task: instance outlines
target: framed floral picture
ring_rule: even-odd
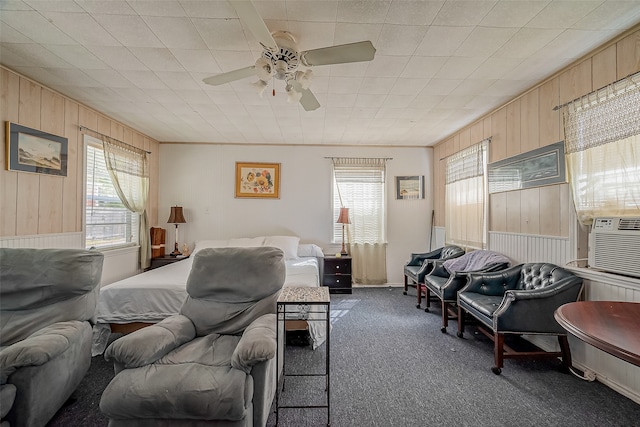
[[[258,163],[236,162],[235,187],[235,198],[279,198],[280,174],[280,163]]]

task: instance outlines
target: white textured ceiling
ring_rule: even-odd
[[[253,65],[262,48],[242,25],[228,1],[159,0],[155,1],[90,0],[0,0],[0,60],[2,64],[161,141],[300,144],[379,145],[431,145],[531,87],[613,37],[640,22],[640,1],[593,0],[514,1],[456,0],[418,1],[399,0],[367,1],[294,0],[253,2],[271,31],[286,30],[296,37],[300,51],[370,39],[378,51],[372,62],[315,67],[311,89],[322,105],[319,109],[308,113],[298,104],[288,104],[283,81],[275,81],[276,96],[271,96],[271,86],[261,99],[251,85],[254,77],[215,87],[203,84],[204,77]]]

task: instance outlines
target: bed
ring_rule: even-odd
[[[92,354],[95,356],[103,353],[111,333],[128,333],[140,328],[160,321],[170,316],[178,313],[186,295],[186,284],[192,263],[192,257],[182,261],[170,264],[112,283],[101,288],[96,309]],[[266,236],[264,237],[222,240],[210,240],[197,242],[192,255],[205,248],[212,247],[230,247],[273,246],[281,248],[285,254],[286,274],[284,286],[320,286],[322,250],[316,244],[299,244],[299,238],[288,236]],[[308,322],[308,327],[314,350],[325,341],[325,329],[321,322]],[[293,329],[307,327],[307,322],[297,322],[291,321]]]

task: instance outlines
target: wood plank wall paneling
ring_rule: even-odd
[[[51,235],[66,233],[77,233],[82,231],[84,163],[84,149],[83,138],[79,125],[92,129],[151,152],[151,174],[148,218],[151,226],[157,225],[157,214],[159,171],[159,143],[130,128],[5,68],[0,66],[0,119],[3,123],[1,134],[4,141],[5,135],[4,122],[8,121],[66,137],[68,141],[67,177],[62,177],[31,173],[7,171],[6,166],[5,151],[1,149],[0,158],[3,167],[0,173],[0,204],[2,211],[0,218],[0,237]]]
[[[640,71],[640,30],[637,30],[619,40],[597,49],[592,54],[560,71],[546,81],[479,120],[457,132],[435,146],[435,152],[444,154],[435,158],[450,155],[463,148],[469,138],[471,144],[479,141],[477,137],[482,127],[485,137],[491,137],[489,162],[493,162],[564,140],[561,111],[552,109],[560,104],[570,101],[621,78]],[[566,238],[571,236],[573,206],[568,183],[494,194],[489,196],[489,215],[488,226],[490,232],[520,233],[530,235],[556,236]],[[444,190],[435,189],[436,226],[444,227]],[[435,186],[444,186],[444,163],[440,162],[434,169],[442,178],[434,177]],[[578,231],[580,242],[584,243],[584,231]],[[585,254],[584,244],[577,244],[578,250]]]

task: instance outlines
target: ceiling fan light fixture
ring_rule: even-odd
[[[269,80],[273,76],[274,72],[273,66],[272,66],[271,62],[266,59],[262,57],[255,61],[256,72],[259,79],[265,81]]]
[[[284,80],[287,76],[287,71],[288,65],[285,61],[279,60],[275,62],[275,78],[279,79],[280,80]]]
[[[263,80],[259,80],[251,84],[255,89],[259,96],[262,98],[263,94],[265,90],[268,85],[268,82]]]
[[[287,101],[290,103],[295,103],[299,102],[302,97],[302,93],[295,90],[295,89],[292,85],[288,84],[287,84],[285,88],[286,94],[287,92],[288,97]]]
[[[307,89],[310,87],[313,78],[313,74],[312,70],[308,70],[304,71],[297,71],[294,79],[300,83],[302,88]]]

